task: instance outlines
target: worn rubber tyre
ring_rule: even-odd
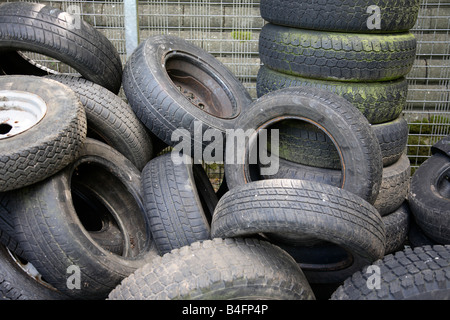
[[[380,0],[363,0],[353,1],[347,0],[341,1],[331,0],[316,2],[318,1],[310,0],[300,2],[295,0],[260,0],[260,10],[262,18],[271,23],[307,29],[363,33],[387,33],[411,30],[416,22],[418,15],[420,2],[417,0],[402,0],[398,1]],[[380,26],[368,26],[368,21],[375,12],[370,8],[373,6],[379,7],[379,12]]]
[[[70,87],[78,96],[86,111],[87,123],[87,136],[104,142],[123,154],[140,170],[141,170],[153,156],[153,148],[151,139],[145,127],[136,116],[131,108],[123,99],[104,88],[90,81],[81,78],[64,75],[52,75],[46,77],[62,83]]]
[[[333,169],[341,169],[341,165],[338,151],[334,145],[333,141],[321,129],[311,123],[288,120],[278,122],[271,126],[272,129],[278,129],[279,139],[279,149],[278,153],[281,158],[301,164],[315,167]],[[408,122],[402,117],[389,122],[371,125],[371,127],[375,134],[380,145],[383,166],[388,166],[393,164],[399,160],[406,149],[408,134]],[[270,138],[268,144],[268,149],[270,152]]]
[[[411,211],[415,218],[415,220],[418,225],[428,237],[441,244],[450,244],[450,182],[449,178],[450,174],[450,157],[440,153],[435,153],[424,162],[414,173],[411,180],[410,191],[408,195],[408,199]]]
[[[225,130],[232,128],[236,120],[251,102],[251,97],[241,82],[233,75],[229,69],[209,53],[183,39],[166,35],[160,35],[149,38],[140,44],[127,61],[124,71],[123,84],[124,91],[132,108],[145,125],[159,138],[168,145],[173,146],[178,143],[178,138],[182,138],[204,146],[206,142],[193,140],[198,136],[202,137],[206,130],[211,129],[220,136],[224,134]],[[179,131],[180,137],[175,137],[172,141],[172,133],[177,129],[184,129]],[[200,125],[200,129],[195,128]]]
[[[365,82],[384,81],[393,80],[403,77],[409,73],[415,60],[416,50],[416,40],[414,35],[408,32],[396,34],[381,35],[316,31],[285,27],[280,25],[266,24],[261,31],[259,39],[259,55],[262,63],[273,70],[297,76],[314,79]]]
[[[144,204],[148,216],[154,241],[158,250],[161,255],[197,241],[210,239],[210,224],[214,210],[218,200],[212,185],[201,164],[193,164],[192,159],[185,155],[181,164],[175,163],[172,159],[172,154],[169,152],[153,159],[145,166],[142,172],[142,185]]]
[[[380,215],[372,205],[352,193],[342,189],[328,185],[304,180],[284,179],[272,179],[253,182],[232,189],[220,199],[214,213],[211,225],[211,236],[224,238],[256,235],[261,233],[267,236],[271,234],[292,237],[308,237],[335,244],[349,253],[353,257],[338,268],[326,266],[322,264],[310,266],[307,274],[309,281],[317,283],[332,281],[339,282],[363,266],[372,262],[382,257],[385,249],[385,229]],[[302,268],[306,274],[306,269]]]
[[[450,299],[450,246],[436,245],[434,246],[425,246],[412,249],[408,248],[389,255],[349,277],[331,296],[331,300],[446,300]],[[377,281],[373,278],[379,275],[379,287],[377,287]],[[379,272],[375,273],[374,267],[379,268]]]
[[[394,211],[382,216],[386,231],[386,238],[385,255],[404,249],[405,244],[407,244],[409,230],[410,228],[410,220],[411,215],[409,207],[406,199],[399,208]]]
[[[255,101],[236,124],[235,128],[250,133],[245,142],[236,143],[237,129],[235,135],[228,135],[226,142],[226,161],[224,167],[227,184],[230,190],[235,187],[249,182],[261,179],[258,162],[251,163],[252,158],[256,158],[255,154],[256,140],[262,129],[269,129],[274,123],[284,120],[300,120],[321,128],[326,135],[332,139],[340,155],[340,161],[344,170],[341,170],[342,179],[340,187],[354,193],[372,204],[377,198],[382,178],[382,162],[380,146],[374,133],[366,118],[353,105],[343,98],[325,90],[313,88],[309,89],[292,87],[279,90],[268,94]],[[274,162],[273,169],[277,168]]]
[[[227,300],[236,299],[311,300],[316,299],[302,271],[291,257],[283,250],[265,241],[248,238],[249,239],[214,239],[194,243],[189,246],[176,249],[151,263],[141,268],[127,278],[109,294],[108,300]]]
[[[20,61],[17,51],[29,51],[39,53],[56,59],[70,66],[76,70],[85,78],[104,87],[117,94],[120,90],[122,79],[122,64],[118,51],[104,35],[86,22],[60,10],[47,5],[21,2],[3,3],[0,9],[0,50],[2,58],[0,64],[0,68],[7,74],[14,74],[18,71],[26,74],[39,75],[49,74],[47,70],[40,70],[25,60]],[[8,59],[10,55],[15,56],[14,64],[9,63]],[[28,65],[20,70],[15,70],[17,65]]]
[[[157,255],[151,236],[149,225],[142,202],[140,172],[129,160],[108,145],[93,139],[87,139],[79,156],[74,162],[57,174],[39,183],[14,191],[14,198],[9,201],[9,210],[14,213],[14,223],[15,235],[24,253],[23,257],[35,266],[47,282],[64,294],[74,299],[104,299],[113,288],[124,278]],[[123,236],[123,250],[120,255],[107,250],[90,236],[90,232],[104,229],[103,215],[108,215],[117,225]],[[67,285],[68,277],[68,268],[74,265],[79,267],[79,288],[74,288]],[[84,198],[95,199],[102,205],[95,212],[88,210],[80,203]]]
[[[65,300],[69,298],[62,294],[31,273],[27,271],[25,263],[19,258],[13,254],[4,246],[0,244],[0,301],[3,300]]]
[[[387,167],[383,167],[382,178],[378,195],[373,205],[377,209],[382,217],[398,209],[406,199],[408,194],[410,183],[410,163],[407,156],[403,155],[397,162]],[[279,171],[274,175],[270,176],[262,175],[263,179],[292,179],[305,180],[328,184],[333,186],[338,187],[342,184],[341,177],[341,170],[337,170],[307,166],[279,158]]]
[[[75,159],[86,138],[86,115],[84,109],[74,92],[66,86],[53,80],[32,76],[0,76],[0,118],[2,118],[0,128],[0,192],[16,189],[38,182],[56,173]]]
[[[374,206],[382,216],[384,216],[398,209],[406,199],[407,199],[410,185],[411,172],[410,161],[406,154],[403,154],[401,158],[395,163],[383,168],[382,181],[380,188],[379,194],[374,204]]]
[[[356,82],[348,82],[324,80],[316,80],[295,76],[269,69],[268,67],[263,65],[259,69],[256,82],[257,96],[260,97],[267,93],[288,87],[300,86],[305,87],[312,87],[325,89],[344,97],[361,111],[371,124],[375,124],[392,121],[398,118],[406,105],[406,101],[408,89],[408,84],[406,78],[401,78],[396,80],[370,83]]]
[[[431,149],[432,154],[438,153],[439,152],[450,157],[450,134],[445,137],[441,139],[432,146]]]
[[[388,166],[393,164],[399,160],[405,152],[407,144],[408,138],[408,124],[405,118],[401,116],[391,121],[374,125],[372,127],[375,133],[380,144],[381,151],[383,160],[383,166]]]

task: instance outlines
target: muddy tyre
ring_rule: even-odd
[[[387,33],[411,30],[416,22],[418,15],[420,2],[417,0],[402,0],[393,2],[388,0],[367,0],[349,1],[351,0],[340,1],[330,0],[318,2],[309,0],[300,2],[295,0],[260,0],[260,9],[263,19],[272,23],[306,29],[364,33]],[[379,9],[380,26],[376,25],[371,21],[371,17],[376,13],[375,9],[370,9],[375,6]]]

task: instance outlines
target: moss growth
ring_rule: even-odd
[[[247,31],[232,31],[231,33],[231,37],[236,40],[247,41],[251,40],[252,38],[252,33]]]
[[[435,144],[440,139],[440,135],[433,135],[433,131],[437,131],[432,127],[439,126],[444,127],[439,130],[441,132],[449,132],[450,128],[450,118],[440,115],[438,115],[413,121],[409,123],[409,130],[407,154],[410,160],[412,166],[417,167],[421,165],[431,154],[431,146]],[[411,174],[413,174],[416,168],[412,168]]]

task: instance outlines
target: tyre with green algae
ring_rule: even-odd
[[[268,23],[262,28],[259,40],[259,55],[263,64],[272,69],[289,74],[314,79],[362,82],[388,81],[400,78],[408,74],[412,67],[415,60],[416,50],[416,39],[412,33],[407,32],[383,35],[331,32],[326,32],[285,27]]]
[[[324,89],[339,95],[343,97],[350,102],[361,111],[371,124],[385,123],[397,119],[406,105],[408,86],[407,80],[403,77],[395,80],[371,83],[359,82],[350,82],[310,79],[298,76],[291,75],[273,70],[264,65],[258,71],[256,87],[257,91],[257,96],[260,97],[270,92],[289,87],[307,87]]]

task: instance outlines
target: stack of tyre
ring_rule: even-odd
[[[406,101],[408,85],[405,77],[414,63],[416,48],[415,36],[408,31],[415,25],[419,8],[419,0],[394,1],[311,1],[279,0],[275,1],[261,0],[261,16],[268,22],[261,31],[259,49],[262,65],[257,78],[257,92],[259,96],[287,87],[321,88],[342,96],[356,107],[367,119],[378,140],[381,148],[383,168],[380,190],[373,204],[382,216],[388,230],[387,253],[393,252],[402,246],[407,236],[409,220],[409,209],[406,201],[410,176],[410,164],[405,152],[408,133],[407,123],[402,114]],[[312,123],[304,122],[285,121],[277,126],[280,131],[280,163],[283,167],[278,176],[314,179],[334,185],[339,185],[342,165],[339,155],[340,151],[328,133]]]

